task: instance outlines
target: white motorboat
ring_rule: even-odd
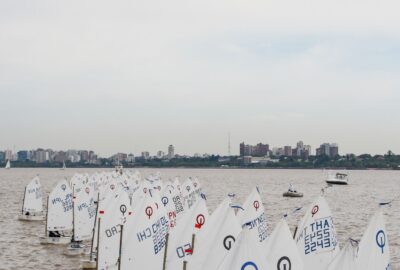
[[[335,174],[328,174],[328,179],[327,177],[326,183],[336,185],[348,185],[348,175],[343,173],[337,173]]]

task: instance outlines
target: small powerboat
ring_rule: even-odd
[[[283,197],[303,197],[303,193],[300,193],[296,191],[288,191],[283,193]]]
[[[297,190],[292,186],[294,185],[290,184],[288,191],[287,191],[283,193],[283,197],[303,197],[303,193],[297,192]]]
[[[68,247],[65,253],[65,255],[70,256],[76,256],[83,255],[85,252],[86,246],[80,242],[71,242],[71,243]]]
[[[328,179],[327,177],[326,183],[334,185],[348,185],[348,175],[343,173],[337,173],[335,174],[328,174]]]

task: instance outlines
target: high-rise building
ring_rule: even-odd
[[[23,150],[17,152],[18,160],[20,161],[24,161],[29,160],[29,151]]]
[[[335,143],[329,144],[331,143],[322,143],[318,149],[316,149],[316,154],[317,156],[324,155],[332,157],[339,155],[339,148],[337,144]]]
[[[127,158],[127,162],[130,163],[134,163],[135,161],[135,156],[131,153],[130,153]]]
[[[330,155],[331,157],[335,157],[335,156],[339,155],[339,148],[337,144],[335,143],[334,143],[330,145]]]
[[[59,152],[55,152],[54,159],[55,162],[61,163],[66,161],[67,160],[67,156],[66,152],[62,151],[57,151]]]
[[[243,142],[240,145],[240,155],[243,156],[253,156],[258,157],[267,156],[269,153],[269,145],[267,144],[258,143],[258,144],[254,146],[252,145],[248,145]]]
[[[169,145],[168,150],[168,159],[171,159],[175,157],[174,147],[173,145]]]
[[[80,156],[80,160],[84,162],[89,162],[90,158],[89,153],[90,152],[86,150],[83,150],[79,151]]]
[[[6,150],[5,153],[5,160],[12,160],[13,158],[13,154],[12,150]]]
[[[0,162],[4,162],[5,160],[5,152],[1,151],[0,152]]]
[[[40,148],[36,150],[36,154],[35,159],[36,163],[45,163],[48,159],[48,153],[43,149]]]
[[[158,151],[156,156],[159,160],[160,159],[164,158],[165,154],[164,151],[160,151],[162,150]]]
[[[292,147],[290,146],[284,146],[284,156],[292,156]]]
[[[151,158],[150,157],[150,153],[148,151],[144,151],[141,153],[141,157],[146,160],[147,159]]]

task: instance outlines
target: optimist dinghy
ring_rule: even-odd
[[[45,236],[40,238],[40,244],[66,244],[70,243],[71,237],[67,234],[73,229],[73,225],[72,218],[73,220],[72,209],[72,192],[66,180],[61,180],[49,195],[47,204],[48,206],[45,231]]]
[[[40,221],[44,220],[43,211],[43,201],[41,186],[40,181],[38,175],[31,180],[31,181],[25,188],[21,213],[18,217],[19,220],[26,221]]]
[[[84,240],[88,240],[92,238],[93,229],[97,211],[91,191],[91,188],[87,186],[84,188],[75,188],[79,186],[74,184],[73,185],[73,233],[72,237],[71,242],[67,249],[66,255],[71,256],[83,255],[86,247],[83,243]]]

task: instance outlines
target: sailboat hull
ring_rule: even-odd
[[[42,221],[44,220],[44,216],[36,215],[38,216],[32,215],[24,215],[20,214],[18,217],[18,220],[23,221]]]
[[[77,256],[84,255],[85,253],[85,247],[76,248],[68,247],[65,253],[65,255],[70,256]]]
[[[69,244],[71,240],[71,237],[40,237],[40,239],[39,239],[41,244],[49,244],[62,245]]]
[[[96,269],[96,261],[94,260],[83,260],[82,259],[81,264],[82,269]]]
[[[327,185],[328,184],[337,185],[348,185],[348,182],[343,180],[326,180]]]

